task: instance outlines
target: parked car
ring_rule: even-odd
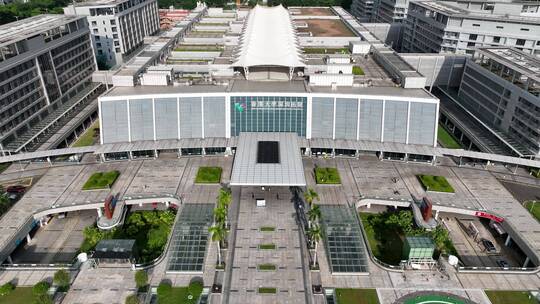
[[[7,187],[6,190],[7,193],[24,193],[26,189],[26,187],[21,185],[12,185]]]
[[[506,261],[502,259],[498,260],[496,262],[499,267],[507,268],[510,267],[509,263]]]
[[[496,249],[494,245],[491,241],[484,238],[483,239],[482,237],[481,242],[485,249],[488,253],[495,253],[496,251]]]

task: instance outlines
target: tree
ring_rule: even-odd
[[[214,209],[214,219],[215,223],[222,224],[224,224],[225,226],[227,215],[227,209],[221,206],[218,206],[218,207]]]
[[[147,242],[148,248],[152,251],[160,251],[166,243],[169,235],[170,228],[164,225],[158,225],[160,226],[155,226],[148,231],[147,236]]]
[[[7,283],[6,283],[1,286],[0,287],[0,296],[5,296],[9,294],[15,289],[15,285],[13,283],[9,282]]]
[[[317,252],[318,244],[321,239],[322,235],[322,231],[318,225],[312,225],[312,227],[308,230],[308,234],[310,241],[314,243],[314,254],[313,267],[315,268],[317,264]]]
[[[188,289],[188,293],[193,296],[193,300],[197,300],[202,292],[203,288],[203,283],[197,280],[198,281],[193,281],[189,284]]]
[[[60,288],[65,289],[69,286],[70,282],[70,277],[69,273],[65,270],[64,269],[60,269],[54,274],[53,279],[54,284],[55,284]]]
[[[34,299],[33,303],[36,304],[54,304],[54,302],[52,298],[47,294],[41,294],[43,295],[36,296]]]
[[[50,283],[46,281],[41,281],[33,286],[32,288],[32,292],[35,297],[38,297],[42,295],[46,295],[50,287]]]
[[[140,302],[138,296],[134,294],[133,294],[131,295],[130,295],[126,298],[125,303],[126,304],[140,304]]]
[[[304,193],[304,197],[307,203],[310,205],[312,204],[314,200],[315,200],[319,201],[319,197],[317,192],[311,188],[307,188],[306,192]]]
[[[227,209],[230,205],[232,201],[232,193],[230,189],[223,187],[219,190],[218,197],[218,206],[223,206]]]
[[[222,265],[221,252],[221,242],[225,239],[226,235],[226,230],[224,226],[219,224],[215,224],[209,228],[209,232],[211,233],[211,240],[217,243],[218,259],[218,265]]]
[[[138,270],[135,274],[135,281],[136,285],[139,290],[145,288],[148,284],[148,274],[143,270]]]
[[[316,223],[321,217],[321,211],[319,206],[314,204],[313,204],[311,208],[307,213],[309,222],[309,227],[311,227],[312,223]]]

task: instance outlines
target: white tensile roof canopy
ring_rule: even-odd
[[[297,40],[295,29],[288,11],[281,5],[273,7],[265,7],[257,5],[251,11],[241,36],[240,41],[240,46],[236,62],[232,65],[245,68],[256,66],[282,66],[291,68],[298,67],[305,67],[301,55],[302,52]]]

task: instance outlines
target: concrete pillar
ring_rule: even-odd
[[[508,234],[505,242],[505,246],[509,246],[511,242],[511,236],[509,235]]]
[[[527,256],[523,265],[523,268],[526,268],[530,261],[530,258],[528,257]]]
[[[141,202],[137,205],[140,207],[142,207],[143,203]]]
[[[133,158],[133,153],[134,152],[130,151],[129,150],[128,155],[129,160],[132,160]]]
[[[166,201],[168,202],[165,202],[166,207],[168,208],[170,206],[170,202]]]
[[[436,210],[435,217],[436,221],[438,218],[439,214],[439,210]]]
[[[154,151],[154,158],[158,158],[158,151],[156,148]]]
[[[404,162],[408,162],[408,153],[405,153],[404,158]]]
[[[305,154],[307,156],[311,156],[311,149],[308,147],[306,147]]]
[[[370,209],[371,205],[371,203],[368,203],[367,206],[368,209]]]
[[[467,150],[471,150],[472,148],[473,143],[471,140],[469,146]]]
[[[432,160],[431,164],[434,165],[436,164],[436,157],[434,154]]]
[[[232,151],[231,147],[226,147],[225,154],[226,157],[230,155],[232,155]]]
[[[9,264],[13,264],[13,259],[12,261],[11,255],[8,255],[7,260]]]
[[[50,163],[48,164],[52,166],[52,162],[51,161],[50,156],[47,156],[47,162]]]
[[[102,217],[102,212],[101,208],[97,208],[97,211],[98,217]]]
[[[29,235],[31,234],[27,234],[26,239],[28,244],[29,243],[32,241],[32,240],[31,236]]]

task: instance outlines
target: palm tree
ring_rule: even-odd
[[[308,235],[311,241],[315,244],[314,249],[314,254],[313,267],[315,268],[317,264],[317,252],[318,244],[321,239],[322,235],[322,231],[318,225],[313,225],[308,231]]]
[[[220,189],[219,192],[217,200],[218,200],[218,205],[221,205],[225,207],[226,208],[228,208],[232,200],[232,194],[230,190],[230,189],[224,187]]]
[[[213,209],[215,210],[213,211],[214,215],[214,219],[215,223],[224,225],[225,224],[226,224],[227,213],[227,209],[221,206],[219,206]]]
[[[307,188],[306,192],[304,193],[304,197],[307,203],[310,205],[312,204],[314,200],[319,200],[319,197],[317,192],[311,188]]]
[[[308,217],[308,226],[311,227],[312,223],[318,222],[318,221],[321,217],[321,211],[319,205],[317,205],[313,204],[311,208],[307,213]]]
[[[208,229],[209,233],[211,233],[211,240],[217,243],[218,257],[218,265],[222,265],[221,256],[221,242],[225,239],[226,235],[226,231],[225,227],[221,224],[217,223],[212,226]]]

